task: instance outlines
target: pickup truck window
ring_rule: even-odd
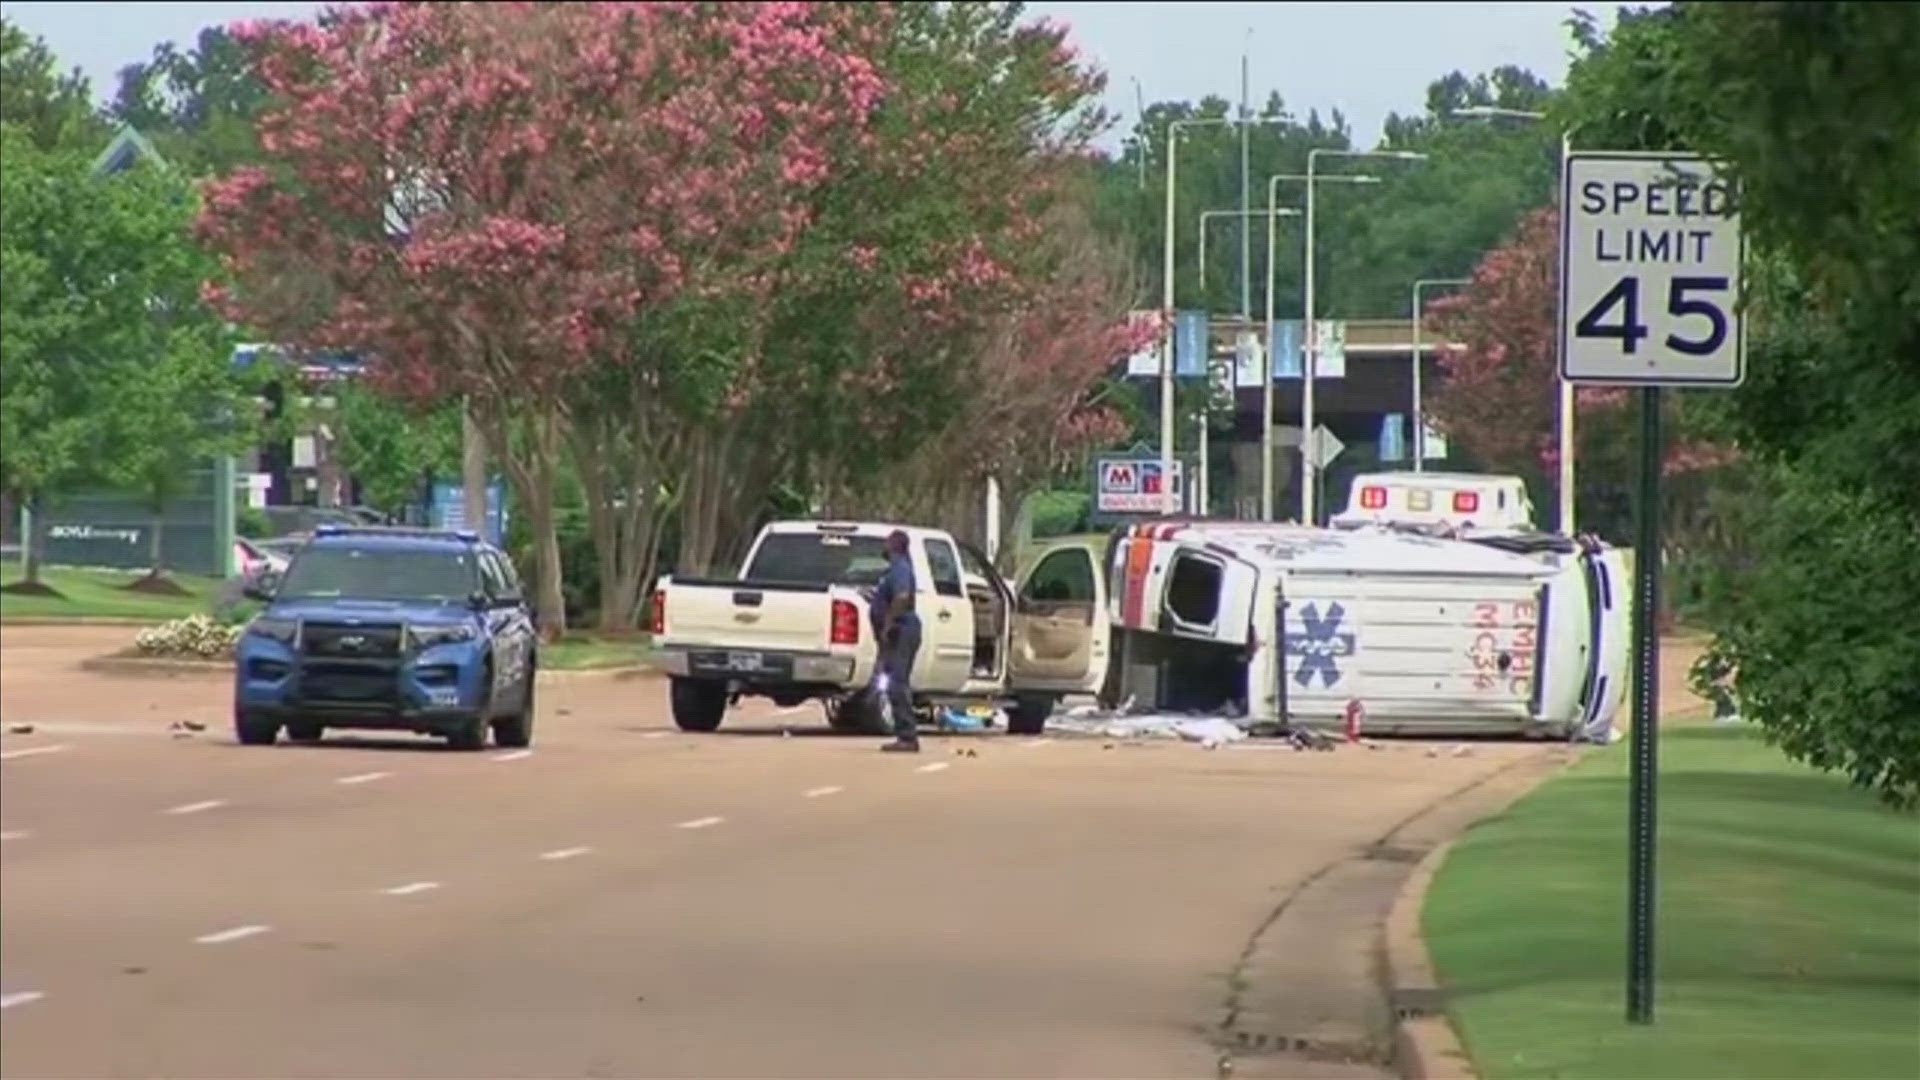
[[[277,593],[281,599],[339,597],[386,600],[466,600],[481,584],[473,554],[451,550],[415,550],[388,548],[352,548],[336,546],[308,546],[293,560]]]
[[[1096,598],[1092,562],[1084,551],[1070,549],[1051,552],[1035,566],[1023,589],[1022,601],[1051,603],[1064,602],[1091,603]]]
[[[922,543],[929,565],[933,585],[937,594],[958,597],[963,595],[963,590],[958,557],[950,543],[944,540],[928,539]]]
[[[764,537],[746,569],[746,580],[800,584],[865,586],[876,584],[888,566],[884,540],[879,537],[800,533],[770,533]]]

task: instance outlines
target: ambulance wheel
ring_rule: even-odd
[[[1016,735],[1037,735],[1043,732],[1047,720],[1056,706],[1058,698],[1051,695],[1023,695],[1016,698],[1014,704],[1007,710],[1008,720],[1008,733]]]

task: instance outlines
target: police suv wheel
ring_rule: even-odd
[[[524,748],[530,746],[535,706],[535,671],[530,667],[527,673],[521,704],[515,714],[494,720],[491,725],[495,745],[504,748]]]
[[[235,735],[238,742],[243,745],[272,745],[277,739],[281,726],[278,721],[244,709],[235,709]]]
[[[325,729],[324,724],[314,721],[291,721],[286,724],[286,733],[291,741],[307,743],[317,742],[322,739]]]

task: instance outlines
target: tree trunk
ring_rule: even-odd
[[[517,503],[525,509],[534,560],[534,611],[543,640],[551,640],[565,633],[567,626],[562,574],[563,568],[555,521],[555,488],[558,433],[558,406],[548,401],[529,406],[516,401],[513,415],[503,415],[507,402],[500,402],[501,412],[489,408],[482,418],[489,426],[489,443],[501,447],[500,460],[506,469]],[[517,441],[509,436],[515,423],[524,424],[524,438]]]
[[[23,555],[23,580],[30,585],[38,585],[41,581],[42,556],[41,538],[44,533],[42,501],[36,492],[20,500],[28,511],[27,527],[23,532],[21,539]]]
[[[463,399],[462,414],[462,447],[461,470],[463,515],[468,527],[486,536],[487,508],[487,446],[482,427],[476,416],[470,399]]]
[[[149,577],[156,579],[164,577],[166,570],[163,552],[164,526],[164,511],[156,509],[151,520],[149,548]]]

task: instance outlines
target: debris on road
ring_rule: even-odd
[[[35,729],[33,724],[29,723],[17,723],[10,726],[8,730],[12,734],[32,734]]]

